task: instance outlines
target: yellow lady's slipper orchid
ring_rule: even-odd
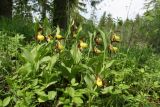
[[[80,48],[84,49],[82,48],[87,48],[88,46],[89,45],[81,40],[80,41],[79,45],[80,47]]]
[[[97,45],[101,45],[102,43],[102,38],[97,37],[94,39]]]
[[[97,77],[96,82],[97,86],[101,87],[102,85],[103,87],[103,83],[101,78],[99,77]]]
[[[47,42],[51,41],[52,38],[54,38],[50,35],[49,34],[46,38]]]
[[[45,37],[40,33],[38,33],[37,38],[37,40],[41,41],[45,39]]]
[[[60,51],[64,50],[64,46],[58,41],[57,42],[57,49],[61,50]]]
[[[65,38],[61,35],[58,34],[54,37],[58,40],[61,40]]]
[[[111,37],[111,42],[120,42],[120,36],[119,36],[114,33]]]
[[[118,48],[117,47],[113,47],[113,50],[112,50],[115,54],[118,50]]]
[[[112,51],[112,53],[116,53],[118,50],[118,48],[117,47],[113,47],[111,43],[110,45],[109,43],[108,50],[111,54]]]
[[[94,47],[93,52],[97,54],[100,54],[101,52],[101,50],[97,49],[99,48]]]
[[[76,38],[77,34],[73,31],[72,36],[73,34],[73,38]]]
[[[108,49],[109,51],[113,50],[113,48],[112,44],[109,44]]]

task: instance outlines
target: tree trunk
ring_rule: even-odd
[[[47,0],[42,0],[42,20],[41,18],[42,22],[46,17],[46,6]]]
[[[12,16],[12,0],[0,0],[0,17],[4,17],[11,18]]]
[[[53,25],[56,26],[58,25],[59,27],[65,30],[67,28],[67,24],[69,16],[68,11],[68,0],[54,0],[54,10],[53,15],[54,13],[53,20]]]

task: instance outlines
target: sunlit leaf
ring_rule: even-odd
[[[112,60],[112,61],[106,63],[105,65],[105,69],[106,69],[112,66],[115,61],[116,60]]]
[[[77,84],[75,78],[72,78],[71,83],[72,86],[77,86],[78,84],[78,82]]]
[[[47,96],[47,94],[43,91],[36,91],[36,94],[40,96]]]
[[[67,69],[70,74],[71,72],[71,68],[68,67],[63,63],[60,64]]]
[[[121,94],[122,92],[123,91],[119,89],[115,89],[112,93],[113,94]]]
[[[60,34],[60,30],[59,26],[57,26],[57,30],[56,35]]]
[[[92,76],[86,75],[84,78],[85,82],[87,85],[89,89],[93,89],[94,83],[95,83]]]
[[[4,106],[3,105],[3,101],[1,99],[0,101],[0,107]]]
[[[72,97],[76,96],[75,95],[75,89],[71,87],[67,87],[65,91],[65,93],[66,93]]]
[[[82,104],[83,102],[83,100],[79,97],[74,97],[73,96],[72,101],[77,104]]]
[[[112,91],[114,87],[112,86],[108,86],[110,87],[104,87],[106,88],[102,89],[101,93],[103,94],[112,93]]]
[[[79,63],[82,57],[82,54],[78,48],[76,44],[75,43],[72,47],[72,49],[70,50],[72,57],[75,62],[75,63]]]
[[[11,99],[12,98],[8,97],[4,99],[3,102],[3,107],[7,106],[9,103]]]
[[[40,64],[46,62],[50,60],[52,58],[49,56],[45,56],[47,57],[43,57],[39,62]]]
[[[22,56],[25,60],[27,62],[33,63],[34,62],[34,58],[32,54],[31,55],[31,51],[30,53],[27,49],[23,48],[23,51]]]
[[[55,97],[57,93],[54,91],[49,91],[48,94],[48,99],[50,100],[54,100]]]
[[[125,84],[120,84],[119,87],[120,89],[124,90],[129,88],[131,86],[129,86]]]
[[[59,55],[57,54],[55,55],[54,55],[51,57],[47,68],[48,68],[51,72],[52,68],[56,62],[58,58]]]

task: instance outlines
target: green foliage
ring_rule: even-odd
[[[159,52],[160,49],[159,48],[160,41],[159,36],[160,32],[159,29],[160,25],[159,21],[160,15],[160,8],[159,4],[160,4],[159,0],[154,0],[156,1],[152,1],[154,2],[149,5],[154,4],[154,8],[146,12],[143,18],[144,22],[142,26],[143,28],[143,32],[146,37],[148,40],[150,44],[150,46],[151,44],[154,49],[155,47],[155,51],[158,52]]]
[[[118,18],[117,22],[113,19],[111,15],[106,16],[106,14],[103,15],[97,27],[92,20],[87,21],[77,13],[78,8],[82,10],[84,9],[79,6],[86,6],[77,0],[72,2],[70,5],[75,14],[71,14],[72,18],[67,22],[69,23],[68,28],[64,30],[57,26],[57,28],[51,27],[50,20],[42,18],[45,20],[41,23],[36,19],[35,27],[30,20],[19,19],[7,20],[5,19],[1,20],[0,31],[0,40],[2,40],[0,43],[0,71],[2,75],[0,77],[0,106],[4,107],[8,106],[21,107],[43,107],[59,106],[70,107],[75,106],[84,107],[82,106],[92,107],[96,106],[101,107],[105,106],[118,107],[139,107],[144,106],[159,107],[160,93],[160,61],[159,54],[155,54],[151,45],[155,47],[158,43],[158,32],[159,8],[148,11],[149,14],[142,17],[138,16],[134,21],[127,19],[125,22]],[[32,38],[37,35],[39,27],[42,29],[42,35],[46,38],[41,41],[37,40],[33,42]],[[110,36],[114,33],[120,35],[121,41],[120,43],[112,43]],[[110,51],[109,44],[118,47],[119,51],[118,53]],[[101,39],[102,44],[97,44],[95,38],[97,37]],[[94,6],[100,1],[91,0],[91,4]],[[100,50],[99,54],[95,53],[94,48],[96,47]],[[52,36],[51,40],[47,42],[47,37],[48,35]],[[59,34],[63,38],[59,40],[55,37]],[[43,1],[39,1],[42,7],[44,6]],[[85,44],[85,48],[81,46],[81,43]],[[44,8],[43,14],[47,14]],[[25,10],[25,6],[21,8]],[[31,41],[27,43],[25,40]]]
[[[4,18],[0,20],[0,31],[5,31],[3,32],[7,33],[7,36],[11,36],[12,37],[16,35],[17,33],[19,34],[23,34],[26,40],[28,40],[28,41],[32,39],[34,34],[33,25],[33,23],[30,23],[32,22],[26,19],[18,18],[13,18],[12,20],[10,19],[4,19]]]
[[[11,99],[9,98],[11,97],[9,97],[5,98],[2,102],[2,100],[0,100],[0,107],[6,107],[9,103]]]
[[[77,0],[73,0],[65,6],[68,7],[65,11],[70,18],[67,22],[68,25],[67,29],[61,29],[60,26],[52,27],[51,21],[53,17],[53,10],[56,10],[56,4],[49,2],[46,0],[39,0],[33,5],[37,6],[37,2],[42,8],[41,13],[43,17],[40,22],[37,18],[35,24],[34,24],[30,15],[30,11],[32,10],[28,4],[29,0],[21,0],[23,1],[16,0],[15,11],[14,16],[12,20],[4,19],[0,20],[0,81],[0,107],[50,107],[54,106],[59,107],[59,106],[70,107],[76,106],[77,107],[127,107],[156,107],[160,106],[160,59],[159,54],[154,53],[154,48],[158,53],[159,49],[159,18],[159,0],[154,1],[154,8],[146,12],[144,16],[137,15],[136,20],[128,20],[123,21],[120,19],[117,20],[113,19],[111,15],[106,16],[105,12],[97,27],[92,20],[87,20],[80,15],[78,11],[84,11],[86,4]],[[35,42],[32,38],[37,37],[40,28],[42,35],[45,38],[40,42],[37,38]],[[111,37],[114,33],[120,37],[121,41],[113,42]],[[90,0],[91,5],[94,6],[102,0]],[[116,53],[112,51],[113,48],[108,47],[111,45],[115,46],[120,51]],[[50,21],[45,17],[47,11],[51,16]],[[57,13],[54,12],[58,18],[64,16]],[[97,44],[96,38],[99,38],[101,43]],[[99,49],[99,53],[95,53],[95,47]],[[61,40],[56,38],[57,35],[62,36]],[[62,8],[57,4],[57,7],[61,12]],[[46,39],[49,35],[51,36],[50,41]],[[64,19],[59,21],[63,23]]]
[[[91,29],[86,33],[84,25],[81,25],[79,30],[76,34],[76,38],[72,37],[72,31],[70,30],[66,33],[64,33],[64,37],[67,37],[63,40],[59,40],[59,42],[64,42],[65,49],[62,51],[56,51],[54,47],[57,41],[54,37],[50,42],[41,42],[37,41],[32,43],[25,46],[20,44],[23,38],[17,34],[15,37],[8,37],[8,39],[2,39],[5,41],[1,43],[2,49],[1,54],[7,58],[5,55],[9,55],[15,53],[18,58],[16,61],[16,65],[9,64],[9,61],[13,61],[8,59],[7,63],[1,61],[1,67],[6,68],[8,63],[10,73],[5,74],[2,76],[4,81],[2,85],[7,87],[8,90],[5,91],[3,87],[0,88],[2,94],[0,104],[2,107],[9,106],[21,107],[50,106],[90,106],[111,106],[115,107],[117,106],[121,107],[126,106],[126,107],[135,106],[158,106],[160,93],[159,72],[160,67],[159,64],[159,59],[158,55],[153,54],[151,49],[139,47],[138,45],[134,47],[130,47],[127,52],[126,48],[121,48],[119,53],[115,54],[110,57],[106,49],[109,42],[108,37],[110,33],[108,32],[104,32],[98,28]],[[102,51],[102,53],[98,55],[94,54],[92,50],[95,45],[94,39],[97,33],[98,32],[100,38],[102,38],[102,43],[99,47]],[[81,34],[85,34],[89,37],[83,37],[88,44],[88,48],[81,50],[79,46],[79,41],[81,38]],[[44,33],[48,34],[47,32],[51,33],[51,28],[46,20],[43,25],[45,30]],[[8,33],[1,32],[1,38],[5,38]],[[102,87],[97,84],[97,78],[99,78],[102,83]],[[57,34],[61,34],[62,32],[57,26]],[[8,46],[8,53],[3,49]],[[21,52],[17,52],[17,48],[21,48]],[[16,67],[16,69],[12,69],[12,67]],[[91,33],[92,30],[95,33]],[[10,45],[13,45],[13,49]]]

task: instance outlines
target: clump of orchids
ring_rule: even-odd
[[[113,33],[110,38],[110,42],[111,42],[108,46],[108,51],[110,55],[113,53],[117,53],[118,49],[119,48],[113,45],[115,43],[119,43],[121,40],[120,36],[115,33]]]
[[[38,42],[40,42],[45,41],[50,42],[53,38],[51,34],[47,35],[44,35],[43,32],[43,27],[40,25],[39,25],[37,30],[36,33],[36,37],[35,37]]]
[[[53,40],[54,39],[56,43],[56,45],[54,49],[58,52],[62,52],[64,50],[63,41],[61,41],[65,38],[60,34],[60,29],[58,26],[56,30],[57,30],[56,34],[52,35],[54,34],[45,35],[45,37],[43,31],[44,33],[44,31],[41,25],[39,25],[36,33],[36,37],[35,37],[38,42],[46,41],[49,42]]]

